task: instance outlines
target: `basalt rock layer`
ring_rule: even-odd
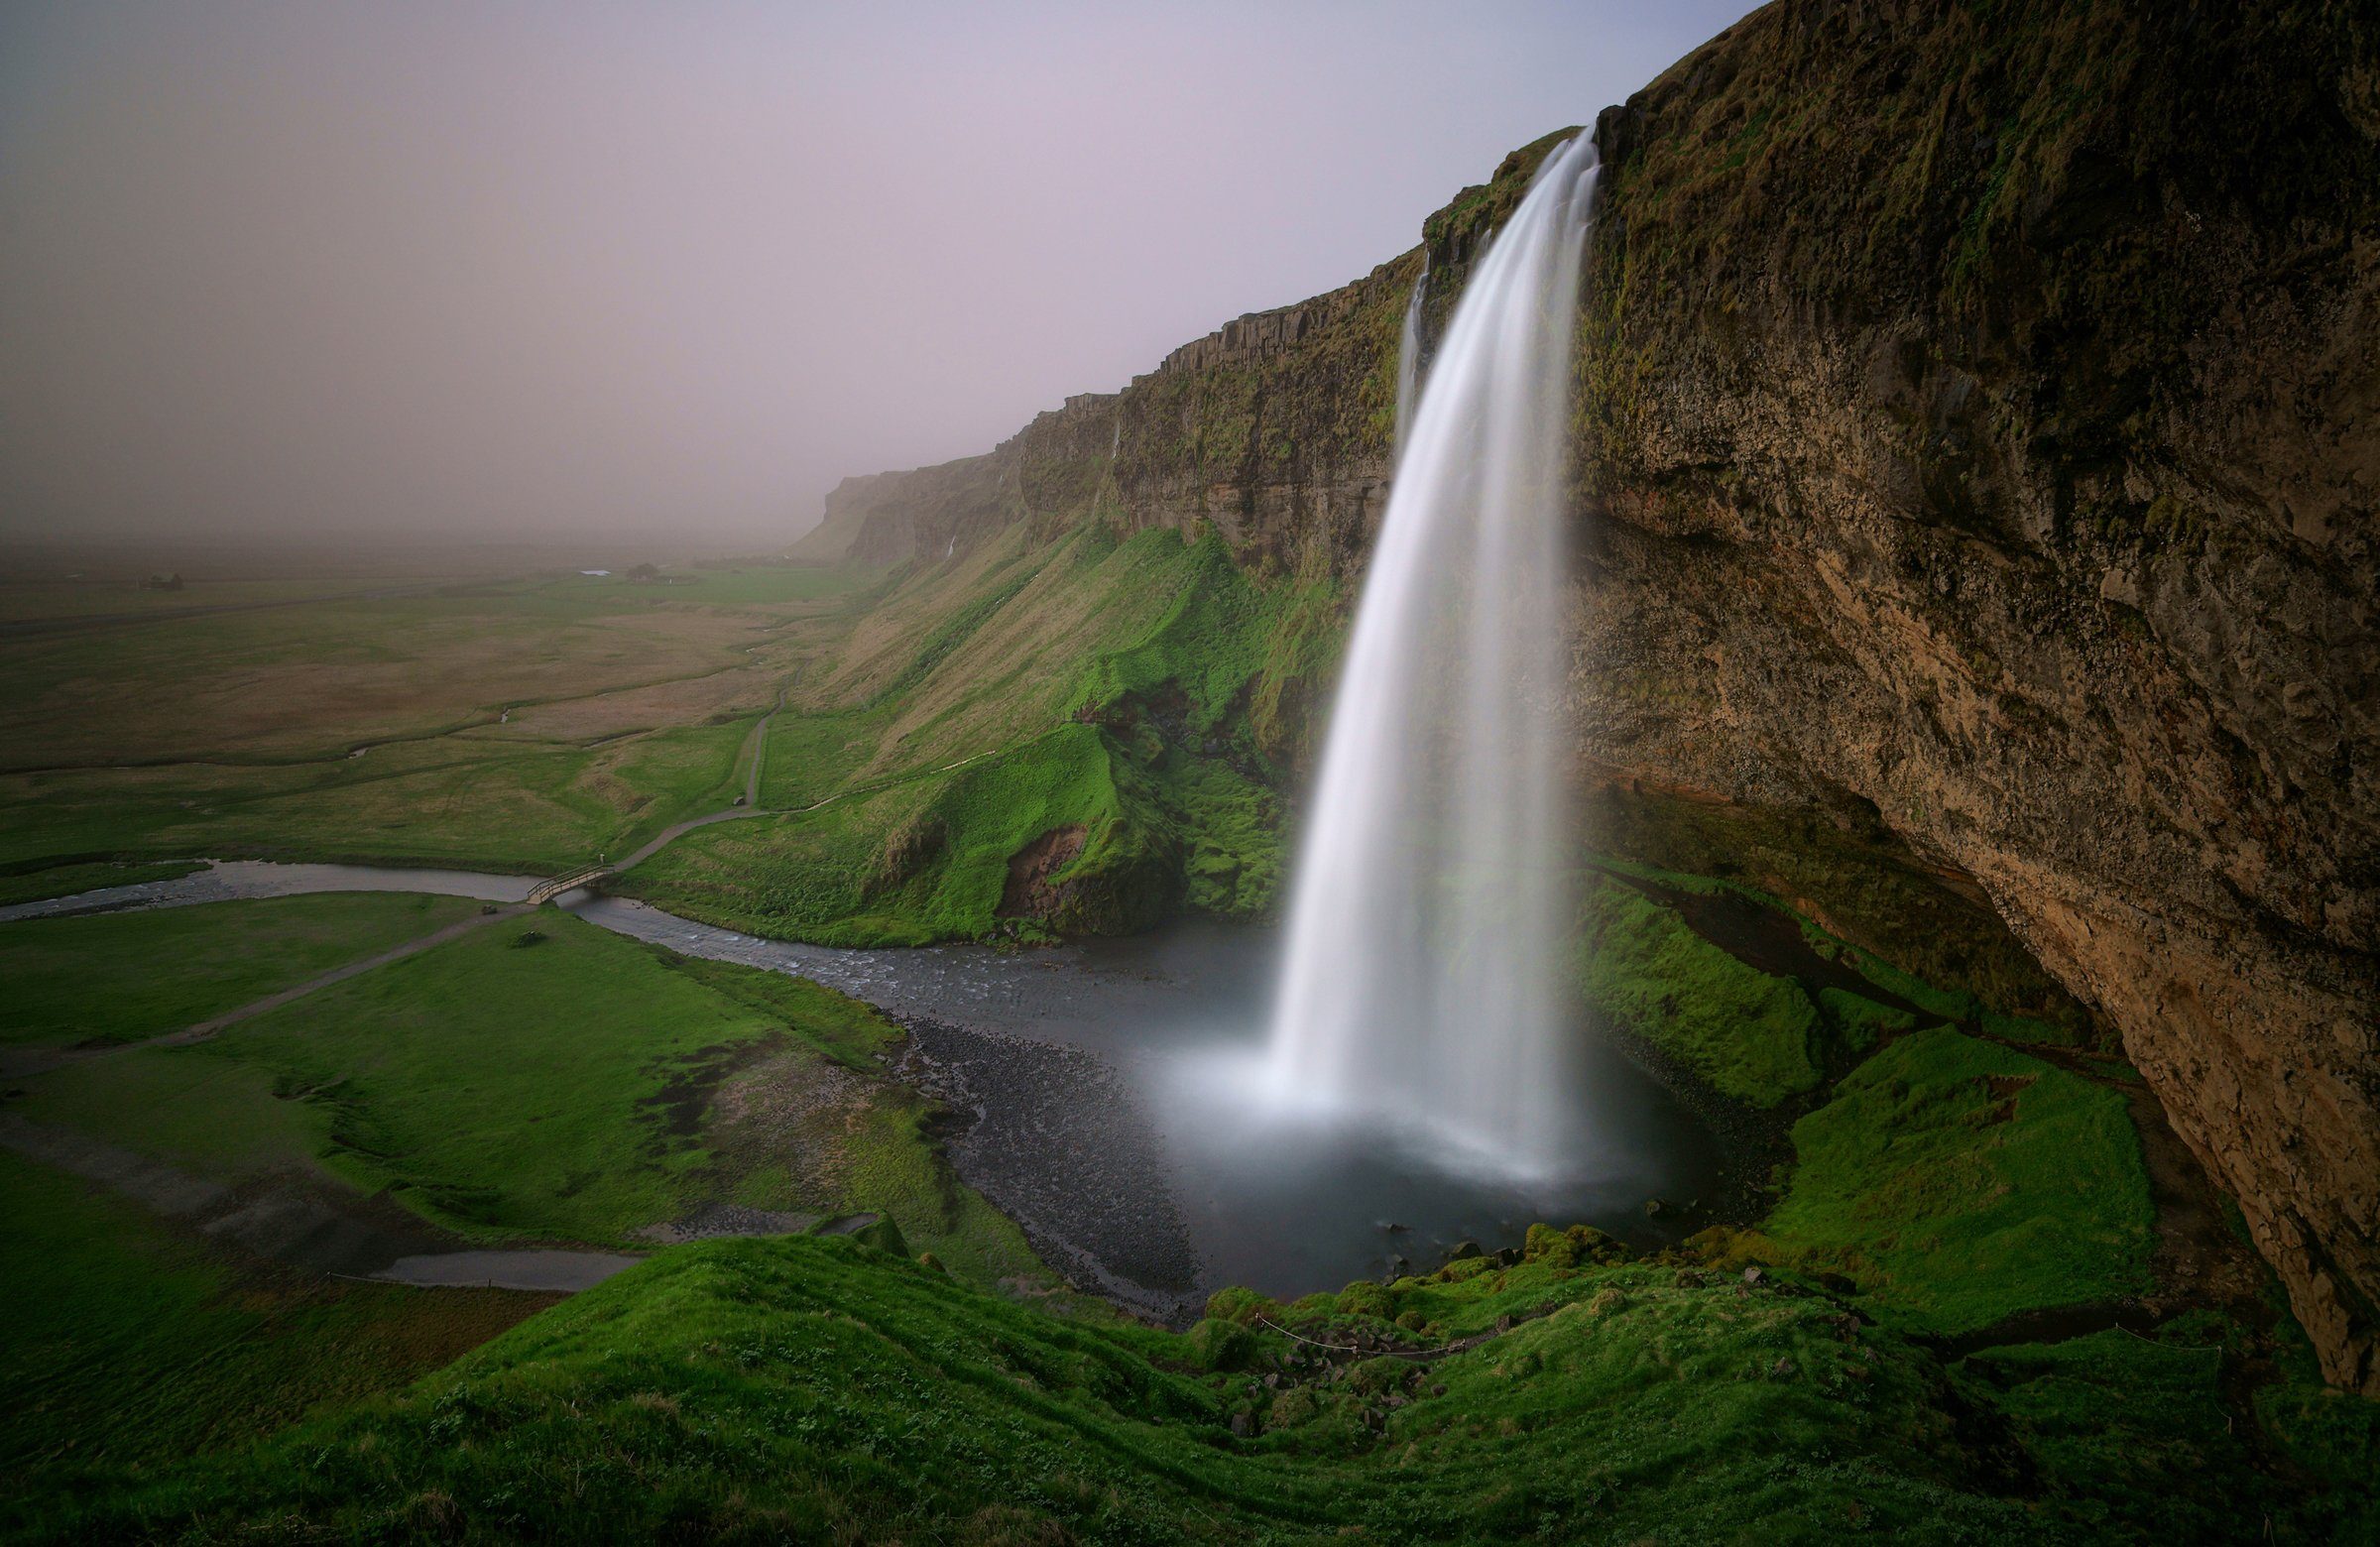
[[[1581,764],[1595,776],[1737,802],[1879,818],[1927,864],[1972,880],[2044,964],[2115,1024],[2183,1135],[2239,1206],[2337,1383],[2380,1393],[2380,774],[2373,507],[2380,471],[2380,35],[2352,6],[1782,2],[1743,20],[1597,125],[1606,169],[1578,360]],[[1559,134],[1523,150],[1426,223],[1423,244],[1333,295],[1230,324],[1117,394],[1073,399],[983,458],[847,483],[811,550],[876,563],[941,560],[1011,524],[1214,527],[1255,572],[1359,566],[1390,477],[1398,320],[1426,261],[1432,332],[1458,297],[1466,268]]]

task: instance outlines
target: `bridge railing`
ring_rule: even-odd
[[[562,877],[542,882],[532,888],[525,898],[530,905],[539,905],[562,893],[591,884],[610,874],[610,867],[598,865]]]

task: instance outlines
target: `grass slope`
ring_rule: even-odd
[[[361,1538],[667,1537],[708,1540],[1183,1541],[1836,1540],[1848,1530],[1919,1542],[2055,1541],[2076,1527],[2126,1537],[2181,1519],[2231,1521],[2208,1539],[2252,1539],[2264,1511],[2285,1525],[2368,1521],[2368,1491],[2280,1488],[2227,1426],[2196,1332],[2152,1343],[2136,1363],[2171,1371],[2156,1414],[2127,1414],[2113,1385],[2054,1394],[2020,1349],[1957,1368],[1790,1283],[1748,1289],[1670,1262],[1634,1262],[1590,1235],[1542,1232],[1528,1261],[1455,1263],[1444,1273],[1279,1307],[1234,1293],[1189,1337],[1071,1323],[843,1240],[789,1239],[681,1248],[533,1320],[405,1394],[307,1425],[256,1451],[77,1504],[45,1522],[58,1535],[235,1537],[263,1530]],[[2078,1454],[2060,1409],[2162,1444],[2114,1488]],[[1424,1305],[1445,1327],[1483,1325],[1488,1341],[1419,1366],[1385,1352],[1433,1348],[1442,1333],[1388,1320]],[[1266,1324],[1372,1352],[1321,1360]],[[2149,1471],[2198,1507],[2190,1514],[2139,1485]],[[2050,1363],[2077,1364],[2099,1350],[2045,1351]]]
[[[1793,980],[1758,971],[1696,934],[1675,910],[1618,882],[1600,877],[1590,881],[1578,943],[1579,985],[1587,1005],[1605,1018],[1641,1034],[1717,1092],[1756,1108],[1768,1108],[1818,1087],[1822,1075],[1824,1019],[1808,994]]]
[[[427,1292],[392,1285],[319,1280],[241,1258],[155,1222],[146,1212],[12,1155],[0,1154],[0,1215],[9,1221],[9,1250],[0,1255],[0,1381],[10,1393],[9,1421],[0,1427],[0,1493],[23,1499],[45,1488],[71,1488],[75,1476],[104,1468],[117,1475],[264,1436],[323,1406],[401,1387],[551,1302],[549,1298],[478,1290]]]
[[[23,1045],[125,1042],[174,1031],[442,927],[477,910],[478,903],[450,896],[366,892],[237,901],[124,913],[22,920],[0,926],[0,976],[9,987],[0,1001],[0,1041]]]
[[[797,814],[695,833],[623,880],[621,888],[692,916],[759,932],[857,946],[1054,931],[1116,932],[1143,926],[1179,903],[1233,916],[1270,908],[1281,867],[1273,771],[1300,751],[1291,724],[1329,661],[1337,629],[1327,584],[1251,580],[1213,535],[1190,542],[1168,530],[1124,538],[1096,522],[1047,544],[1015,530],[965,560],[912,574],[867,613],[774,725],[763,802]],[[1010,862],[1044,836],[1071,830],[1082,847],[1008,914]]]

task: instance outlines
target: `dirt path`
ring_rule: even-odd
[[[346,965],[185,1028],[127,1046],[178,1046],[208,1039],[227,1027],[271,1011],[348,979],[441,945],[469,933],[530,911],[528,906],[519,904],[473,915],[404,944]]]
[[[776,715],[781,712],[790,687],[789,683],[780,688],[773,708],[757,724],[751,738],[751,758],[743,802],[745,807],[757,809],[760,805],[760,789],[766,761],[768,733]]]
[[[209,1039],[227,1027],[279,1008],[346,980],[433,948],[477,930],[531,912],[528,904],[511,904],[467,917],[392,948],[352,962],[181,1029],[139,1040],[93,1046],[0,1048],[0,1078],[17,1079],[96,1058],[111,1056],[135,1048],[183,1046]]]

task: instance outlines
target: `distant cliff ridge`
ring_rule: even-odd
[[[1757,805],[1870,810],[1930,863],[1972,879],[2053,972],[2120,1026],[2128,1053],[2280,1272],[2333,1381],[2380,1394],[2380,581],[2373,540],[2380,482],[2380,37],[2368,8],[2038,3],[1966,8],[1783,0],[1742,21],[1598,122],[1605,184],[1579,351],[1580,760],[1588,773]],[[875,564],[938,560],[1019,521],[1056,533],[1096,513],[1125,528],[1212,526],[1254,571],[1359,567],[1390,477],[1398,324],[1427,255],[1434,336],[1479,249],[1559,134],[1522,150],[1425,223],[1422,244],[1331,295],[1227,324],[1115,395],[1071,400],[984,457],[845,483],[805,548]]]
[[[795,545],[798,556],[875,565],[949,557],[1010,523],[1029,519],[1056,531],[1099,513],[1128,529],[1212,525],[1251,562],[1285,569],[1308,561],[1342,569],[1359,565],[1383,508],[1392,454],[1399,329],[1407,297],[1426,260],[1434,276],[1429,314],[1441,326],[1482,238],[1515,204],[1545,153],[1579,130],[1566,128],[1506,157],[1489,184],[1467,189],[1425,224],[1423,243],[1349,286],[1289,306],[1244,316],[1176,350],[1118,394],[1071,397],[987,454],[917,470],[849,479],[828,497],[823,525]]]

